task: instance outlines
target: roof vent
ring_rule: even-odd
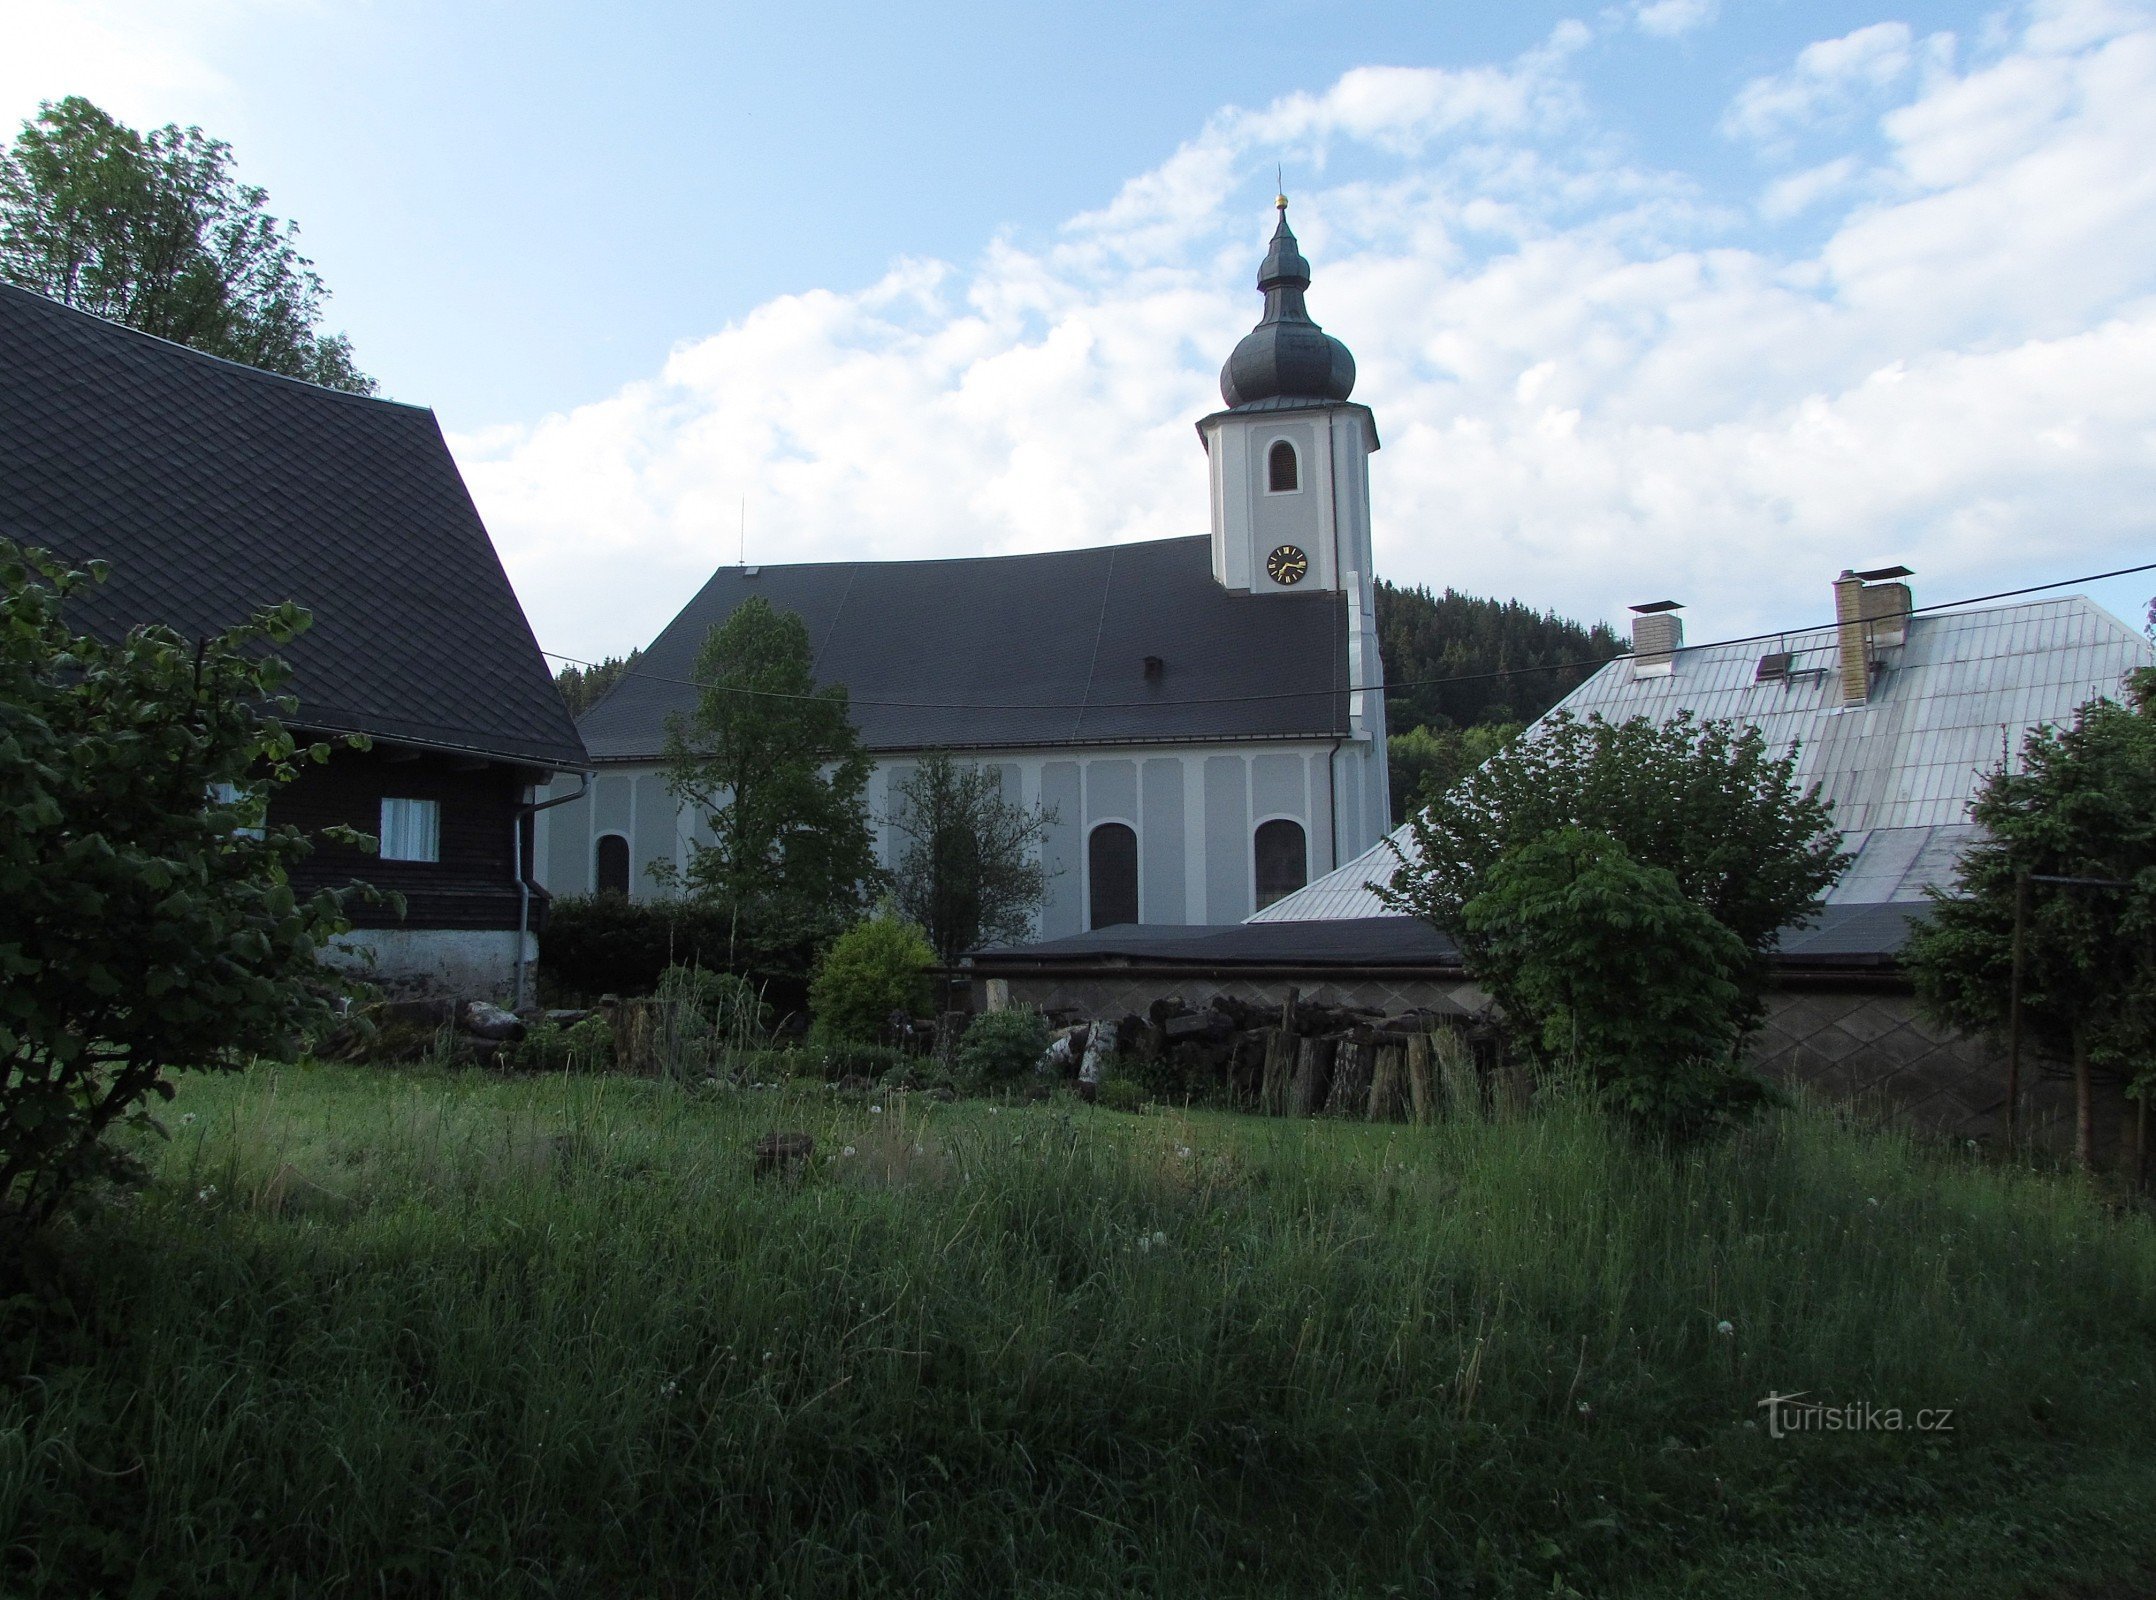
[[[1149,655],[1143,658],[1143,674],[1146,682],[1159,682],[1164,677],[1164,659],[1155,655]]]
[[[1632,627],[1633,657],[1633,679],[1672,676],[1675,652],[1682,646],[1682,622],[1674,613],[1682,608],[1679,602],[1664,600],[1629,607],[1636,614]]]
[[[1793,652],[1780,651],[1763,654],[1758,660],[1755,670],[1755,682],[1787,681],[1790,675],[1793,661]]]

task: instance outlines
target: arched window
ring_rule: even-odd
[[[1120,823],[1103,823],[1092,830],[1088,846],[1088,884],[1090,892],[1090,927],[1098,928],[1139,922],[1137,840],[1133,828]]]
[[[1273,819],[1256,828],[1254,845],[1256,904],[1261,909],[1304,887],[1308,880],[1305,830],[1298,822],[1286,819]]]
[[[1280,440],[1273,443],[1268,453],[1268,489],[1274,493],[1291,493],[1299,490],[1299,466],[1297,454],[1293,444],[1286,440]]]
[[[630,854],[628,841],[623,835],[604,834],[597,840],[595,850],[595,887],[599,893],[614,893],[627,897],[630,886]]]

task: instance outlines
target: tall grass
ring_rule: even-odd
[[[8,1593],[635,1594],[1585,1593],[1786,1568],[1800,1530],[1992,1515],[2094,1472],[2104,1492],[2156,1492],[2156,1235],[2064,1182],[1917,1151],[1804,1112],[1694,1155],[1639,1150],[1580,1113],[1413,1129],[1036,1107],[848,1102],[817,1089],[696,1095],[666,1084],[560,1077],[523,1081],[317,1067],[187,1084],[154,1188],[63,1240],[77,1321],[17,1307],[10,1328],[23,1380],[0,1406],[0,1523]],[[1757,1401],[1799,1389],[1831,1402],[1954,1409],[1953,1430],[1766,1436]],[[818,1154],[799,1181],[752,1178],[750,1144],[777,1126],[814,1132]],[[2095,1554],[2115,1563],[2141,1548],[2120,1530]]]

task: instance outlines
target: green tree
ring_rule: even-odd
[[[591,666],[565,665],[556,675],[556,685],[572,718],[579,717],[603,698],[630,672],[643,653],[633,647],[626,657],[608,656]]]
[[[1023,938],[1048,891],[1049,875],[1039,849],[1055,813],[1006,800],[997,772],[937,752],[929,754],[897,788],[888,820],[903,844],[892,874],[899,909],[925,932],[940,959],[947,965],[981,943]]]
[[[265,825],[268,796],[329,747],[300,747],[279,719],[293,704],[276,696],[288,670],[264,649],[288,643],[309,620],[292,604],[264,610],[249,624],[197,643],[160,627],[138,627],[115,644],[73,634],[62,613],[68,599],[103,580],[102,567],[71,571],[44,553],[0,541],[0,1003],[0,1202],[14,1231],[43,1222],[75,1183],[122,1169],[106,1138],[116,1126],[146,1124],[145,1099],[172,1094],[164,1075],[177,1067],[237,1069],[256,1056],[287,1055],[306,1030],[327,1020],[336,981],[319,959],[327,940],[346,929],[345,891],[296,897],[287,872],[309,845],[294,827]]]
[[[43,106],[0,159],[0,277],[74,307],[233,361],[344,391],[372,394],[376,385],[354,367],[348,339],[317,331],[325,289],[311,262],[296,249],[297,228],[266,213],[267,191],[235,180],[230,147],[195,128],[164,127],[143,135],[115,120],[86,99],[72,96]]]
[[[1518,723],[1500,723],[1464,727],[1433,728],[1418,726],[1388,737],[1391,790],[1396,824],[1433,800],[1518,737],[1523,730]]]
[[[809,991],[813,1032],[818,1041],[834,1044],[871,1044],[880,1040],[894,1012],[913,1018],[925,1010],[931,1001],[928,975],[936,957],[922,933],[887,907],[840,933],[821,957]]]
[[[1558,713],[1469,773],[1410,820],[1412,849],[1401,853],[1392,885],[1374,887],[1385,904],[1428,922],[1457,942],[1471,971],[1491,973],[1493,955],[1463,913],[1505,857],[1567,826],[1607,835],[1636,863],[1670,871],[1681,893],[1737,936],[1752,957],[1738,977],[1746,1028],[1757,1022],[1768,957],[1782,928],[1808,919],[1844,865],[1829,806],[1795,783],[1796,751],[1771,756],[1757,727],[1679,716],[1663,724],[1640,716],[1619,723]]]
[[[1606,833],[1566,826],[1519,846],[1494,864],[1481,891],[1462,908],[1462,922],[1477,950],[1476,975],[1497,1000],[1527,1053],[1546,1067],[1586,1073],[1604,1102],[1643,1129],[1683,1141],[1736,1118],[1763,1099],[1763,1085],[1737,1068],[1733,1056],[1742,1031],[1744,996],[1739,980],[1752,958],[1744,942],[1683,893],[1672,871],[1638,863]]]
[[[1952,891],[1933,889],[1931,915],[1912,935],[1902,955],[1922,1001],[1937,1019],[1970,1032],[2003,1033],[2008,1025],[2015,904],[2021,878],[2029,876],[2022,1019],[2029,1041],[2043,1054],[2071,1062],[2077,1089],[2077,1156],[2085,1165],[2093,1155],[2092,1076],[2099,1066],[2120,1073],[2141,1097],[2156,1089],[2156,779],[2156,676],[2137,674],[2125,704],[2102,696],[2079,706],[2070,727],[2039,726],[2025,737],[2018,769],[1996,768],[1982,783],[1969,815],[1984,833],[1963,855]],[[2086,883],[2045,882],[2057,878],[2100,880]]]
[[[821,941],[857,915],[881,880],[863,797],[870,768],[850,719],[844,686],[816,686],[808,632],[801,619],[756,596],[708,635],[693,670],[699,696],[692,712],[670,718],[665,754],[671,791],[700,811],[713,842],[695,841],[685,876],[687,890],[724,913],[749,948],[767,950]]]

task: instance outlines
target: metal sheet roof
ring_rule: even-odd
[[[1918,905],[1926,885],[1947,882],[1961,850],[1975,834],[1966,812],[1979,781],[2037,725],[2067,723],[2078,705],[2098,695],[2115,694],[2128,671],[2156,664],[2156,648],[2141,634],[2085,597],[2073,596],[1910,619],[1906,643],[1886,650],[1867,705],[1846,708],[1834,702],[1835,629],[1830,625],[1743,644],[1683,649],[1668,677],[1634,679],[1630,659],[1613,660],[1556,709],[1618,721],[1642,714],[1664,722],[1682,711],[1757,724],[1777,751],[1797,746],[1799,782],[1821,786],[1855,860],[1827,898],[1828,905]],[[1395,860],[1384,844],[1255,914],[1258,922],[1365,918],[1388,914],[1364,883],[1389,880]],[[1791,677],[1755,682],[1758,658],[1779,650],[1793,654]],[[1404,826],[1390,837],[1412,852],[1412,836]]]

